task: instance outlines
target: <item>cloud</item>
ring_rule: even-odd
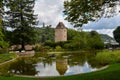
[[[64,8],[63,5],[63,1],[65,0],[37,0],[35,6],[34,11],[35,9],[35,14],[38,14],[39,25],[37,26],[41,26],[43,22],[47,25],[52,25],[53,27],[57,27],[56,26],[58,23],[59,22],[61,21],[65,23],[63,24],[67,25],[65,26],[70,25],[67,21],[64,20],[63,13],[62,12]]]
[[[113,37],[113,33],[114,29],[101,29],[99,30],[95,30],[99,33],[103,34],[107,34],[112,37]]]
[[[100,34],[106,34],[110,36],[111,37],[115,37],[113,35],[113,31],[116,29],[97,29],[99,30],[94,30],[96,31]],[[95,29],[84,29],[84,31],[90,32],[91,31]]]
[[[43,22],[47,25],[52,25],[52,27],[56,27],[56,26],[60,21],[64,23],[67,28],[73,28],[73,27],[70,23],[65,20],[64,19],[65,16],[63,14],[64,7],[63,4],[64,0],[36,0],[35,9],[34,7],[35,13],[35,14],[39,14],[38,15],[39,24],[38,27],[41,27],[43,23]],[[82,29],[89,30],[95,30],[99,32],[99,33],[108,34],[111,36],[113,36],[112,33],[113,30],[118,26],[120,26],[120,13],[119,15],[109,18],[103,18],[96,22],[90,22],[82,27],[84,28]],[[118,12],[120,9],[120,8],[117,8]]]
[[[103,29],[114,29],[118,26],[120,26],[120,15],[115,16],[110,18],[103,18],[101,19],[97,22],[90,22],[86,25],[84,25],[84,29],[96,29],[94,30]]]

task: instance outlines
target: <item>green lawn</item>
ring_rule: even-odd
[[[120,63],[118,63],[110,65],[107,69],[95,72],[83,74],[81,74],[70,76],[55,77],[47,78],[30,78],[16,77],[0,77],[0,80],[120,80]]]
[[[0,63],[10,60],[14,58],[15,58],[15,54],[13,53],[7,53],[3,54],[0,54]]]

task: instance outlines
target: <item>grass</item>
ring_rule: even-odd
[[[0,54],[0,63],[10,60],[14,58],[15,58],[15,54],[13,53],[7,53],[3,54]]]
[[[30,78],[20,77],[0,77],[0,80],[40,80],[35,78]]]

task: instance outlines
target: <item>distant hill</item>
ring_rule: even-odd
[[[37,42],[44,42],[49,40],[50,41],[54,42],[54,35],[55,29],[49,26],[45,26],[47,27],[35,28],[37,32],[37,36],[36,34],[37,38]],[[71,29],[68,29],[68,39],[69,41],[72,37],[77,35],[78,33],[79,35],[79,32],[75,30]],[[106,34],[100,34],[101,37],[104,42],[113,40],[114,42],[115,40],[115,39]]]
[[[100,34],[101,37],[104,42],[113,40],[114,42],[115,39],[106,34]]]

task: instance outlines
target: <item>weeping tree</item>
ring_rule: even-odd
[[[90,21],[94,21],[98,20],[102,17],[111,17],[115,15],[116,15],[117,11],[118,12],[116,8],[120,3],[120,0],[66,0],[64,3],[64,13],[66,16],[65,20],[66,19],[67,20],[76,27],[82,27],[84,23],[85,24],[86,24]]]
[[[33,44],[35,40],[34,41],[35,37],[35,32],[34,28],[36,24],[37,26],[37,20],[36,22],[37,16],[38,15],[34,15],[34,10],[33,10],[35,2],[35,0],[5,0],[6,6],[8,10],[6,12],[7,16],[6,17],[6,24],[5,24],[6,26],[11,28],[12,30],[12,37],[13,35],[12,40],[13,38],[12,43],[12,44],[19,45],[17,44],[21,44],[22,48],[20,49],[23,50],[25,49],[25,45],[28,44]]]

